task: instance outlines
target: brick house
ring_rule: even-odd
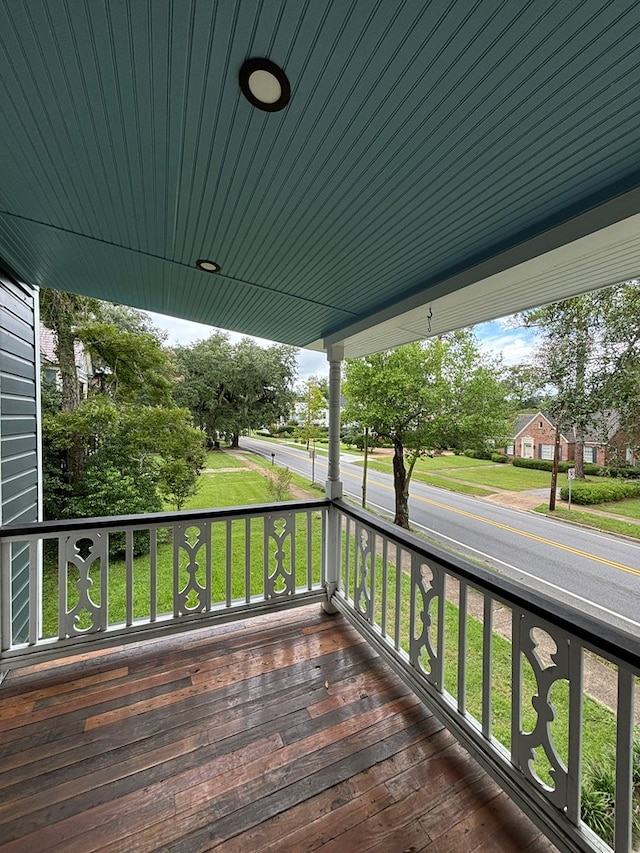
[[[556,429],[555,424],[549,417],[539,410],[536,414],[528,413],[519,415],[516,419],[514,425],[513,440],[506,446],[506,455],[513,457],[547,459],[552,460],[554,455],[555,433]],[[575,438],[572,430],[561,431],[560,438],[560,461],[573,458],[572,451],[575,446]]]
[[[601,465],[616,464],[634,464],[635,459],[628,434],[621,428],[618,413],[613,411],[604,411],[592,414],[590,423],[585,430],[583,456],[585,462]],[[505,449],[506,454],[511,457],[552,460],[554,453],[555,432],[556,426],[554,421],[541,410],[534,414],[528,413],[518,415],[514,423],[512,440]],[[575,429],[571,426],[561,428],[559,460],[563,461],[575,459],[576,442]]]

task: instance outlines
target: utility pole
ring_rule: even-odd
[[[549,505],[549,510],[554,511],[556,507],[556,497],[560,443],[560,429],[558,424],[555,432],[554,453],[552,471],[551,485]]]
[[[362,493],[362,508],[366,510],[366,495],[367,481],[368,459],[368,427],[365,427],[364,438],[365,439],[364,446],[364,459],[363,470]]]

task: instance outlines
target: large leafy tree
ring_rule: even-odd
[[[626,432],[632,448],[640,445],[640,286],[636,279],[606,289],[549,305],[519,315],[520,321],[539,329],[540,345],[536,354],[541,377],[553,387],[555,393],[550,397],[548,407],[559,421],[573,426],[576,438],[575,465],[577,477],[584,477],[583,459],[585,434],[591,429],[610,425],[612,419],[605,414],[614,409],[620,425]],[[609,437],[605,430],[600,437],[604,444]]]
[[[523,313],[520,318],[525,325],[539,329],[540,342],[536,357],[541,376],[555,391],[549,402],[548,408],[558,423],[572,425],[576,436],[575,469],[576,477],[584,478],[584,448],[585,434],[590,424],[593,411],[601,407],[595,394],[595,377],[601,374],[602,366],[600,294],[594,293],[569,299]]]
[[[409,524],[408,498],[410,481],[417,459],[437,448],[482,448],[491,438],[500,441],[506,433],[506,404],[495,366],[483,357],[471,332],[465,330],[421,343],[410,344],[361,359],[346,361],[344,391],[347,402],[344,420],[370,429],[376,438],[392,443],[395,498],[395,523],[406,528]]]
[[[106,322],[86,321],[78,330],[78,337],[92,357],[94,369],[94,389],[118,402],[142,405],[167,405],[171,403],[173,390],[172,369],[168,354],[156,336],[148,331],[131,331]]]
[[[162,495],[179,507],[195,488],[197,475],[204,462],[204,434],[192,426],[190,412],[176,407],[172,399],[171,367],[168,355],[145,315],[132,309],[120,308],[58,292],[41,291],[43,321],[54,331],[62,377],[62,406],[56,407],[54,394],[47,394],[47,405],[43,407],[43,436],[45,483],[45,512],[48,518],[119,514],[159,510]],[[77,341],[82,341],[99,369],[87,400],[78,400],[74,350]]]
[[[502,379],[505,391],[505,395],[512,408],[513,414],[525,411],[545,408],[548,402],[548,395],[546,387],[546,380],[537,365],[526,363],[505,366]]]
[[[616,411],[619,421],[619,426],[625,431],[628,444],[637,456],[640,449],[640,283],[636,278],[601,292],[600,303],[604,319],[602,338],[602,345],[604,357],[604,369],[596,379],[598,395],[605,405]]]
[[[176,402],[189,408],[197,425],[206,430],[209,440],[213,441],[222,436],[228,437],[232,446],[237,446],[241,432],[262,427],[289,415],[295,398],[294,385],[296,370],[296,351],[295,347],[275,345],[265,349],[246,337],[233,346],[224,333],[216,333],[209,338],[190,347],[176,349],[176,362],[180,379],[175,392]]]

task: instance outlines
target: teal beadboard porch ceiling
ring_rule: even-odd
[[[621,281],[640,272],[640,4],[635,0],[609,2],[356,0],[4,0],[0,4],[0,264],[26,283],[66,289],[296,345],[319,347],[344,340],[346,355],[358,355]],[[290,85],[290,102],[280,111],[259,110],[242,94],[238,77],[244,61],[265,56],[284,70]],[[217,274],[196,268],[199,258],[220,264]]]

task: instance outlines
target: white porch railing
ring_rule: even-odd
[[[639,806],[632,793],[640,794],[640,743],[636,743],[634,767],[634,686],[640,672],[640,639],[626,635],[503,577],[454,557],[343,502],[335,504],[342,516],[342,554],[340,582],[332,603],[360,630],[455,735],[563,851],[599,851],[612,849],[581,820],[581,801],[586,763],[583,747],[592,701],[584,696],[583,677],[587,655],[595,655],[613,669],[617,683],[617,712],[610,713],[611,771],[615,778],[614,850],[618,853],[632,852],[632,823]],[[495,630],[498,617],[503,626],[499,633]]]
[[[615,781],[614,849],[620,853],[633,851],[634,784],[640,794],[640,745],[634,745],[634,687],[640,672],[640,640],[561,605],[532,590],[451,555],[342,501],[317,500],[246,508],[38,524],[0,528],[0,669],[139,637],[240,618],[315,601],[326,602],[327,589],[334,592],[331,600],[560,849],[570,851],[603,851],[612,849],[582,821],[585,751],[592,701],[584,695],[583,678],[588,655],[603,659],[616,681],[616,710],[609,714],[612,770]],[[29,563],[29,623],[25,640],[13,636],[11,561],[26,553]]]
[[[77,648],[79,643],[113,643],[151,631],[179,630],[326,599],[324,574],[327,501],[316,500],[255,507],[41,523],[0,530],[0,670],[26,662],[24,658],[53,657]],[[17,555],[29,563],[28,625],[23,626],[24,637],[16,636],[11,573]]]

